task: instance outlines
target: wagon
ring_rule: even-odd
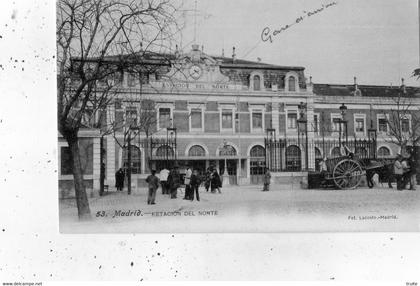
[[[324,185],[329,185],[333,184],[340,189],[353,189],[358,187],[362,181],[363,176],[365,176],[367,172],[372,174],[375,169],[383,168],[384,166],[383,162],[367,159],[359,159],[357,156],[351,155],[349,156],[341,156],[327,159],[326,162],[327,168],[327,172],[324,177]],[[367,180],[370,181],[370,178]]]

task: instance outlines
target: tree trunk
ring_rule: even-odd
[[[104,192],[105,174],[105,165],[103,161],[104,157],[104,139],[103,135],[100,139],[100,188],[99,192],[100,196],[102,196]]]
[[[131,193],[131,168],[132,162],[131,146],[131,134],[129,134],[128,137],[128,151],[127,149],[128,155],[128,160],[127,173],[126,171],[127,177],[127,185],[128,195],[132,194]]]
[[[73,171],[74,184],[75,188],[76,200],[78,211],[78,215],[80,220],[90,219],[91,217],[90,209],[83,178],[83,174],[81,165],[79,148],[78,143],[78,139],[76,134],[71,134],[65,137],[68,143],[71,155]]]

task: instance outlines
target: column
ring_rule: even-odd
[[[308,170],[314,171],[315,169],[315,148],[314,141],[315,137],[314,126],[314,105],[313,98],[309,96],[307,103],[307,121],[308,133],[307,131],[308,137]]]
[[[106,138],[107,142],[106,147],[107,145],[106,156],[106,184],[110,187],[116,186],[115,185],[115,175],[116,171],[115,162],[115,142],[113,137],[111,136],[107,136]]]
[[[101,164],[100,159],[100,151],[101,153],[100,146],[100,138],[93,138],[93,190],[95,191],[99,191],[100,185],[100,168]]]
[[[272,103],[272,128],[276,130],[276,134],[278,138],[280,130],[279,127],[279,104],[277,103]]]

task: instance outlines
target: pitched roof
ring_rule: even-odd
[[[313,92],[317,95],[322,96],[354,96],[355,90],[355,85],[347,85],[325,84],[314,84]],[[399,93],[403,91],[402,86],[385,86],[363,85],[358,85],[358,89],[363,97],[396,97]],[[404,96],[411,97],[420,97],[420,88],[416,87],[412,87],[406,86]]]

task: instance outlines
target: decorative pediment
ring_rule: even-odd
[[[210,83],[229,83],[229,78],[220,72],[220,62],[199,50],[198,46],[194,45],[192,51],[186,54],[179,55],[173,62],[171,69],[162,79],[173,82]]]

